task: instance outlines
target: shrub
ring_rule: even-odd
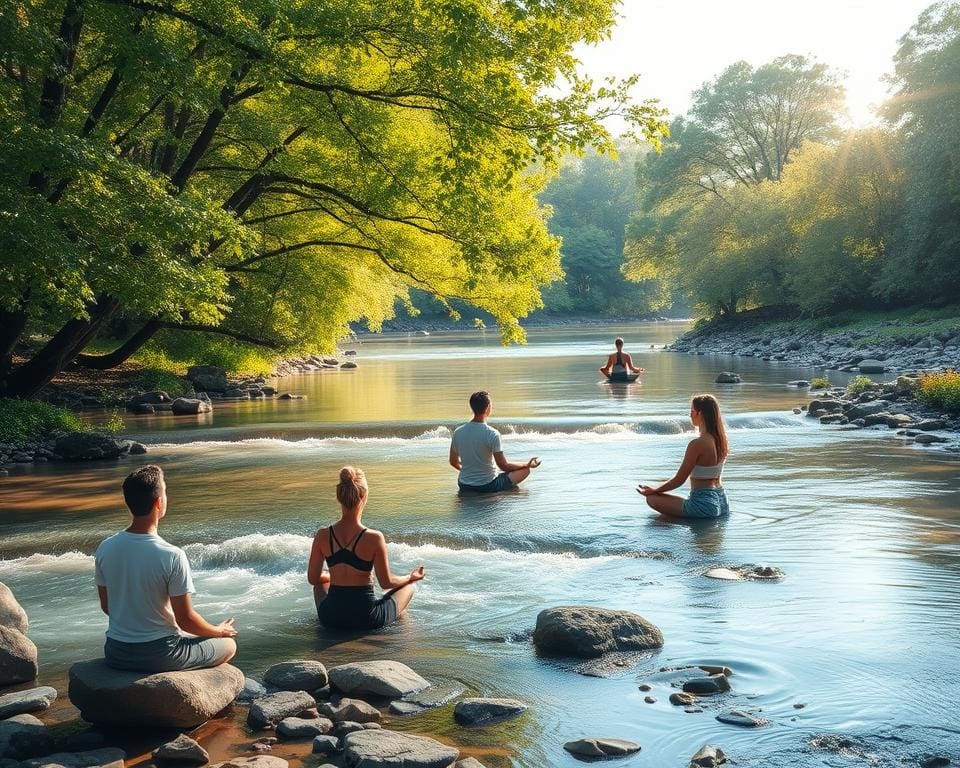
[[[858,396],[863,393],[875,388],[875,383],[867,376],[858,375],[851,380],[847,385],[846,390],[847,394],[854,396]]]
[[[830,388],[831,384],[828,378],[824,377],[816,377],[810,380],[810,387],[813,389],[825,389]]]
[[[79,416],[71,411],[41,402],[10,399],[0,399],[0,442],[17,443],[43,440],[58,432],[75,432],[87,430],[87,426]]]
[[[948,370],[942,373],[921,373],[919,387],[917,393],[917,399],[925,405],[931,408],[951,413],[960,413],[960,373],[953,370]]]
[[[126,426],[120,409],[113,409],[105,421],[96,426],[94,430],[107,434],[117,434],[123,431]]]

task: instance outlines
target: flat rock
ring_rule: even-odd
[[[460,701],[455,705],[454,714],[455,720],[462,725],[482,725],[518,716],[528,709],[527,705],[514,699],[498,698],[468,698]]]
[[[0,720],[19,714],[41,711],[47,709],[57,698],[57,690],[51,687],[39,687],[7,694],[0,696]]]
[[[110,669],[102,658],[74,664],[69,671],[69,699],[80,711],[83,719],[89,722],[160,727],[191,728],[208,720],[233,702],[243,687],[244,677],[238,668],[225,664],[211,668],[144,675],[140,673]]]
[[[486,768],[480,761],[473,757],[468,757],[459,760],[454,763],[453,768]]]
[[[730,685],[726,676],[722,674],[715,674],[704,677],[687,680],[683,685],[683,691],[689,693],[700,695],[720,693],[725,692],[730,690]]]
[[[238,757],[226,761],[213,764],[209,768],[288,768],[288,761],[280,758],[268,755],[259,755],[251,757]]]
[[[303,691],[292,692],[282,691],[255,699],[251,704],[247,719],[248,725],[255,729],[260,729],[268,726],[274,726],[287,717],[295,717],[305,710],[315,707],[316,703],[312,696]]]
[[[689,768],[715,768],[727,762],[724,752],[718,747],[709,745],[705,745],[693,755],[690,761]]]
[[[212,411],[212,406],[209,402],[195,398],[177,398],[171,405],[171,410],[174,415],[193,415],[210,412]]]
[[[867,359],[860,361],[858,366],[859,372],[865,374],[873,374],[882,373],[887,370],[887,365],[881,361],[873,359]]]
[[[343,698],[336,704],[328,702],[318,705],[319,712],[334,722],[352,721],[364,723],[369,722],[378,722],[381,718],[381,713],[377,708],[359,699]]]
[[[706,577],[720,580],[741,580],[742,578],[741,574],[735,570],[725,567],[714,567],[716,568],[711,568],[704,574]]]
[[[327,755],[334,754],[340,751],[340,741],[339,737],[331,735],[319,735],[314,738],[311,751],[315,754]]]
[[[563,606],[544,610],[538,615],[533,638],[533,642],[538,652],[544,655],[595,657],[611,651],[635,651],[663,647],[663,635],[657,627],[633,612],[583,606]]]
[[[726,384],[736,384],[742,382],[741,376],[739,374],[730,372],[721,372],[715,379],[715,383]]]
[[[565,750],[575,755],[588,758],[621,756],[630,754],[640,751],[641,747],[638,743],[625,740],[609,738],[599,738],[589,737],[568,742],[563,745]]]
[[[350,663],[331,668],[329,674],[331,685],[346,694],[396,698],[430,687],[430,683],[407,666],[399,662],[386,660],[371,661]]]
[[[753,714],[742,710],[725,710],[716,716],[717,720],[724,723],[746,727],[756,727],[766,725],[768,721]]]
[[[181,734],[172,741],[163,744],[155,750],[152,755],[155,761],[194,765],[202,765],[209,762],[209,754],[199,743],[185,734]]]
[[[278,736],[288,739],[311,738],[328,733],[333,729],[333,722],[325,717],[308,718],[288,717],[280,721],[276,728]]]
[[[264,682],[286,691],[311,691],[326,686],[328,682],[328,675],[325,666],[317,660],[294,660],[277,663],[268,668],[264,674]]]
[[[38,671],[36,646],[28,637],[18,630],[0,625],[0,687],[22,683],[29,682],[35,679]]]
[[[115,748],[103,748],[94,750],[79,752],[60,752],[21,762],[22,768],[43,768],[47,766],[61,766],[65,768],[123,768],[126,754],[123,750]]]
[[[458,683],[450,682],[440,682],[422,691],[407,695],[402,699],[391,702],[389,709],[392,714],[408,715],[418,714],[424,711],[444,705],[464,692],[464,687]]]
[[[17,760],[26,759],[49,753],[53,747],[53,741],[44,723],[32,715],[28,714],[20,714],[4,720],[0,721],[0,759],[7,758]]]
[[[15,630],[25,635],[28,630],[28,617],[26,612],[18,602],[10,589],[0,581],[0,626]]]
[[[928,433],[923,433],[917,435],[914,439],[917,444],[927,444],[944,443],[949,442],[947,438]]]
[[[344,752],[346,764],[358,768],[447,768],[459,758],[459,750],[441,743],[431,738],[387,730],[363,730],[348,734],[344,740]]]

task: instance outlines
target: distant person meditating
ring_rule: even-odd
[[[528,477],[532,469],[541,466],[536,456],[521,465],[508,462],[502,450],[500,434],[486,423],[492,408],[490,396],[483,390],[472,394],[469,402],[474,415],[471,421],[457,428],[453,433],[449,456],[449,464],[459,471],[458,483],[461,490],[485,493],[503,491],[514,487]]]
[[[308,581],[313,586],[318,618],[325,627],[349,630],[367,630],[380,628],[396,620],[408,606],[414,594],[413,584],[425,577],[425,570],[421,565],[404,578],[393,577],[389,566],[385,537],[380,531],[362,527],[361,518],[368,496],[368,487],[363,471],[349,466],[341,468],[336,495],[341,507],[341,517],[333,525],[320,529],[315,535],[308,565]],[[389,591],[376,599],[373,584],[374,570],[381,588]],[[324,561],[329,567],[329,574],[323,571]]]
[[[646,499],[647,505],[663,515],[692,518],[717,518],[729,513],[728,503],[720,479],[723,466],[728,454],[728,443],[724,425],[717,400],[710,394],[694,396],[691,403],[690,420],[699,430],[700,435],[688,444],[681,466],[673,478],[656,488],[641,484],[637,489]],[[687,499],[667,493],[682,485],[690,477],[691,490]]]
[[[599,369],[602,374],[609,378],[626,378],[628,373],[637,374],[643,373],[644,369],[634,366],[631,355],[623,351],[624,340],[619,337],[615,339],[616,352],[610,354],[606,364]]]
[[[168,543],[158,535],[158,523],[166,515],[167,499],[163,471],[158,465],[147,465],[136,470],[125,479],[122,488],[125,501],[133,517],[130,527],[102,541],[95,554],[95,575],[102,610],[109,618],[104,651],[106,663],[113,668],[151,673],[213,667],[229,661],[236,653],[234,619],[228,619],[216,625],[211,624],[192,608],[191,595],[194,590],[189,562],[183,550]]]

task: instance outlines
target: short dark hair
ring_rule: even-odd
[[[491,402],[491,399],[489,393],[485,391],[479,391],[473,393],[470,397],[470,407],[475,415],[479,415],[484,412]]]
[[[122,488],[125,502],[133,516],[144,516],[150,513],[157,499],[162,496],[164,488],[164,476],[162,468],[156,465],[145,465],[130,473],[123,482]]]

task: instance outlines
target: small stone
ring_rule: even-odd
[[[639,686],[639,690],[644,692],[652,690],[652,686],[648,684],[644,683]]]
[[[709,675],[714,675],[721,674],[728,677],[733,675],[732,669],[728,667],[719,665],[697,665],[698,667]]]
[[[336,724],[333,729],[333,734],[339,737],[345,736],[356,731],[364,730],[367,724],[350,721],[342,721]],[[379,725],[372,723],[368,725]]]
[[[312,752],[315,754],[329,755],[339,752],[340,746],[340,738],[330,735],[318,735],[313,739]]]
[[[180,734],[177,738],[158,747],[153,753],[153,760],[194,765],[202,765],[209,762],[209,754],[198,742],[184,734]]]
[[[794,703],[792,708],[799,710],[799,709],[803,709],[806,705],[805,703]]]
[[[699,695],[706,695],[724,692],[730,690],[730,685],[728,680],[724,674],[717,674],[701,678],[696,678],[684,682],[683,687],[683,691]]]
[[[260,742],[256,742],[250,745],[250,750],[260,753],[272,752],[272,745],[267,743]]]
[[[257,698],[267,695],[267,688],[259,682],[251,678],[245,677],[243,688],[235,701],[239,703],[248,703]]]
[[[288,768],[288,762],[280,758],[268,755],[258,755],[251,757],[236,757],[229,760],[211,765],[210,768]]]
[[[684,712],[690,714],[702,713],[704,711],[701,707],[697,706],[688,706],[684,708]]]
[[[649,695],[645,697],[644,696],[644,701],[649,704],[657,703],[657,699],[653,696]]]
[[[715,746],[705,745],[692,756],[690,763],[689,768],[714,768],[727,762],[726,756],[720,748]]]
[[[671,704],[679,706],[687,706],[695,704],[696,698],[690,693],[684,693],[676,692],[678,693],[673,693],[668,697]]]
[[[741,710],[725,710],[716,716],[716,719],[721,722],[746,727],[757,727],[765,725],[769,722],[762,718],[757,717],[751,713]]]
[[[563,745],[564,749],[572,754],[582,757],[607,757],[627,755],[640,751],[641,746],[634,742],[620,739],[589,737],[568,742]]]
[[[353,721],[362,723],[379,721],[381,717],[380,711],[375,707],[361,700],[348,698],[342,698],[337,704],[327,703],[318,706],[319,711],[334,722]]]
[[[248,724],[255,729],[260,729],[268,726],[274,726],[285,718],[296,716],[305,709],[312,707],[315,703],[312,697],[304,691],[292,692],[283,691],[255,699],[251,704],[247,719]]]

